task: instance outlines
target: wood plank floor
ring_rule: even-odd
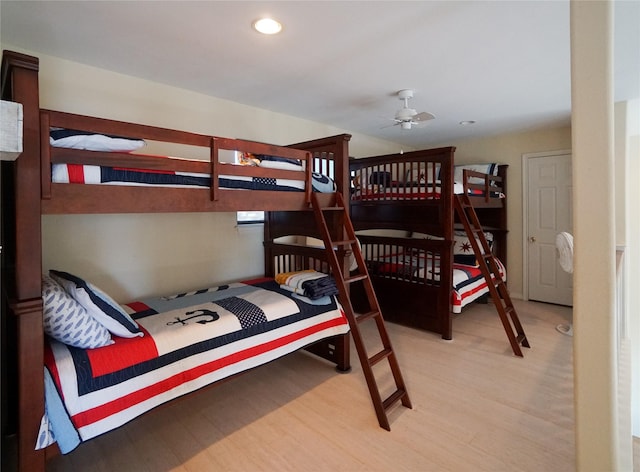
[[[414,408],[410,410],[400,406],[390,413],[391,433],[379,428],[355,352],[351,355],[355,366],[350,374],[338,374],[324,362],[300,352],[266,365],[213,389],[206,390],[153,411],[115,431],[85,443],[68,455],[53,457],[48,463],[48,471],[331,471],[571,471],[575,469],[572,358],[572,338],[558,333],[554,326],[571,321],[571,308],[514,300],[532,349],[525,349],[524,358],[514,357],[493,305],[474,305],[454,320],[454,341],[443,341],[437,335],[387,323]]]

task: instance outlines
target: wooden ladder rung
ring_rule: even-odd
[[[358,281],[363,280],[368,278],[368,275],[366,274],[360,274],[353,276],[344,278],[344,282],[347,284],[350,284]]]
[[[406,395],[406,391],[401,389],[398,389],[386,399],[383,402],[383,407],[386,411],[387,410],[397,402],[399,401]]]
[[[333,206],[329,207],[323,207],[322,206],[321,211],[344,211],[345,209],[344,207],[340,206]]]
[[[504,280],[501,278],[497,278],[497,276],[494,280],[494,285],[497,289],[498,286],[504,285],[506,284]]]
[[[387,358],[394,353],[393,352],[390,348],[386,348],[369,358],[369,363],[371,366],[375,365],[379,362]]]
[[[508,315],[514,312],[515,312],[515,308],[512,306],[507,306],[504,308],[505,314],[506,315]]]
[[[336,246],[351,246],[351,245],[356,243],[356,240],[351,240],[352,239],[348,240],[338,241],[333,241],[333,244]]]
[[[375,317],[376,316],[380,315],[380,311],[371,311],[366,313],[362,314],[356,316],[356,320],[358,323],[363,322],[370,319]]]

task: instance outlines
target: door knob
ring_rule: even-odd
[[[529,239],[531,243],[532,243],[536,242],[536,238],[533,236],[532,235]]]

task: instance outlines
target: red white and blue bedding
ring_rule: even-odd
[[[432,281],[440,281],[440,260],[436,257],[431,257],[427,259],[407,253],[405,254],[394,254],[380,258],[374,261],[367,261],[368,268],[371,274],[384,277],[386,275],[395,277],[400,276],[405,280],[413,280],[417,282],[426,279]],[[463,307],[489,292],[488,286],[479,267],[453,263],[453,283],[451,299],[453,313],[460,313]],[[502,279],[506,281],[506,270],[503,264],[496,258]]]
[[[115,344],[95,349],[79,349],[48,338],[45,353],[46,412],[40,435],[57,441],[63,453],[69,452],[82,442],[111,430],[163,403],[224,378],[266,363],[324,338],[347,333],[350,327],[335,297],[328,297],[308,303],[282,288],[272,279],[262,279],[167,297],[142,300],[125,305],[144,333],[143,337],[127,338],[113,337]],[[39,446],[48,445],[41,440]]]
[[[144,186],[191,188],[196,187],[209,188],[211,183],[210,174],[204,173],[177,172],[171,171],[145,170],[103,166],[72,164],[53,164],[52,169],[52,183],[94,184]],[[248,190],[305,191],[305,180],[225,175],[219,175],[218,184],[220,188]],[[313,173],[313,191],[328,193],[335,191],[335,185],[332,179],[319,173]]]

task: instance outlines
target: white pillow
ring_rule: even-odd
[[[89,132],[57,128],[50,129],[50,144],[55,147],[108,152],[128,152],[139,149],[145,145],[145,141],[140,139],[105,135]]]
[[[50,277],[43,275],[42,280],[43,318],[44,333],[67,345],[85,349],[105,346],[113,343],[109,331],[97,321],[73,298],[56,282]]]
[[[276,157],[277,156],[255,155],[260,160],[258,165],[261,167],[268,168],[284,170],[293,170],[300,171],[304,169],[302,161],[296,159]]]
[[[76,276],[65,272],[50,270],[51,277],[63,286],[66,291],[87,310],[90,315],[92,316],[112,333],[118,336],[129,338],[144,335],[137,323],[108,295],[92,284]]]

